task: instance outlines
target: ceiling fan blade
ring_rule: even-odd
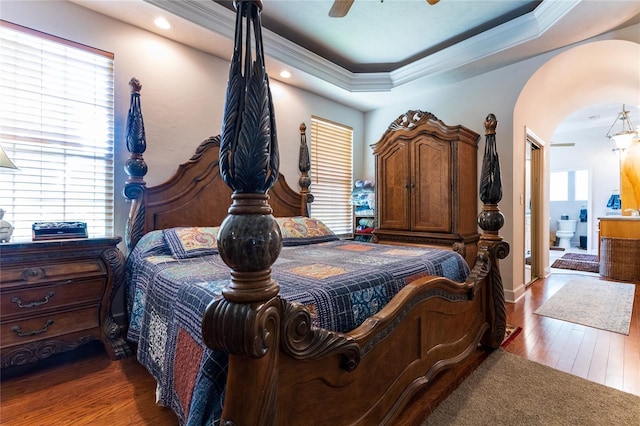
[[[438,0],[427,0],[427,1],[430,5],[434,5],[438,3],[440,1]]]
[[[346,16],[351,7],[355,0],[335,0],[329,12],[329,17],[342,17]]]

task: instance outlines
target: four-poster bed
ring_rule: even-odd
[[[461,256],[453,251],[341,241],[308,214],[308,205],[312,200],[304,129],[301,125],[300,193],[291,189],[278,171],[279,161],[272,102],[264,66],[260,30],[260,1],[239,1],[235,45],[231,66],[222,134],[204,141],[190,160],[165,184],[148,188],[143,179],[147,169],[143,156],[146,144],[139,99],[140,84],[132,80],[132,102],[129,114],[127,144],[131,156],[125,167],[129,177],[123,193],[132,201],[126,236],[128,252],[125,288],[128,297],[129,337],[136,345],[138,358],[158,380],[161,403],[172,407],[183,424],[217,421],[224,425],[368,424],[390,424],[418,391],[432,385],[443,371],[453,369],[481,347],[490,351],[499,347],[504,336],[506,316],[498,260],[508,255],[508,246],[498,234],[504,220],[496,205],[501,196],[495,141],[496,117],[488,116],[485,124],[487,140],[480,195],[485,207],[477,222],[483,230],[477,245],[477,256],[471,271]],[[353,267],[338,263],[328,264],[333,249],[360,256],[355,263],[377,264],[394,284],[371,285]],[[291,278],[291,273],[322,280],[329,290],[310,284],[310,290]],[[344,277],[356,287],[347,289],[347,300],[328,296],[344,292],[331,287]],[[352,322],[335,323],[331,306],[339,305]],[[442,263],[423,260],[423,256],[442,257]],[[212,270],[225,271],[223,275],[212,275]],[[249,40],[255,45],[242,52]],[[413,269],[419,262],[425,269]],[[373,305],[359,304],[365,299]]]

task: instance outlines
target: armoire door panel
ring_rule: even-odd
[[[451,167],[451,143],[429,138],[421,137],[414,142],[413,158],[414,184],[412,194],[413,207],[412,230],[431,232],[451,232],[451,226],[452,208],[451,204],[452,192]]]
[[[410,225],[410,182],[409,161],[410,155],[408,143],[399,143],[391,149],[378,157],[378,163],[379,170],[386,171],[380,175],[379,188],[383,189],[378,192],[379,196],[377,200],[378,205],[379,225],[389,229],[407,229]]]

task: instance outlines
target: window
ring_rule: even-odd
[[[589,190],[589,177],[588,170],[577,170],[571,171],[554,172],[550,173],[550,201],[583,201],[588,200]]]
[[[588,176],[588,170],[575,170],[575,187],[574,200],[588,200],[589,189]]]
[[[0,145],[19,169],[11,173],[0,170],[0,205],[6,212],[5,219],[14,225],[13,239],[31,238],[31,224],[41,221],[86,221],[90,236],[113,235],[113,141],[114,137],[113,98],[113,55],[108,53],[11,24],[0,20],[0,40],[2,47],[0,54]]]
[[[311,118],[311,176],[312,182],[310,190],[314,196],[314,201],[311,205],[310,215],[321,220],[335,233],[339,235],[350,235],[352,231],[352,207],[350,200],[353,182],[352,159],[353,132],[352,128],[316,117]]]
[[[550,175],[550,201],[568,201],[568,172],[551,172]]]

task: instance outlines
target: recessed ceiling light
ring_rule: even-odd
[[[291,73],[289,71],[285,70],[284,70],[280,72],[280,76],[283,78],[287,79],[291,77]]]
[[[154,20],[155,25],[160,28],[165,29],[169,29],[171,28],[171,24],[163,17],[159,17]]]

